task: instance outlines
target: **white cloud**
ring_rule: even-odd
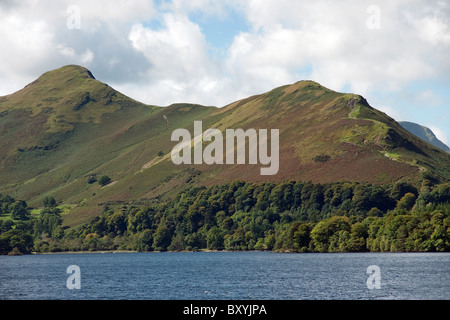
[[[127,23],[151,19],[156,13],[153,1],[145,0],[116,0],[112,1],[106,0],[63,0],[60,7],[63,8],[75,7],[79,9],[83,29],[89,29],[94,32],[98,28],[102,28],[102,24],[108,24],[112,26],[115,24]],[[52,0],[42,0],[41,3],[47,4]],[[67,12],[65,14],[67,18],[71,14]]]
[[[402,12],[403,1],[380,5],[380,14],[382,22],[381,30],[372,30],[366,27],[366,22],[370,15],[365,11],[371,2],[339,1],[292,2],[284,0],[278,1],[267,1],[250,1],[247,8],[248,17],[253,26],[252,31],[238,35],[230,49],[229,64],[237,63],[241,69],[239,75],[248,74],[251,80],[253,73],[270,83],[285,81],[295,76],[294,69],[312,65],[311,78],[335,90],[339,90],[348,85],[357,93],[366,94],[375,89],[396,90],[413,81],[435,75],[438,71],[428,57],[433,54],[433,47],[417,45],[421,41],[412,30],[418,26],[411,23]]]
[[[134,49],[142,53],[150,64],[148,69],[144,70],[147,80],[139,85],[146,91],[137,96],[144,98],[147,102],[152,101],[164,105],[174,102],[203,102],[208,104],[207,98],[211,98],[210,94],[217,94],[218,82],[222,81],[218,76],[218,69],[207,53],[208,45],[198,25],[189,20],[185,15],[168,13],[161,17],[161,26],[158,30],[154,30],[141,24],[136,24],[132,27],[128,37]]]
[[[207,44],[199,27],[184,16],[179,16],[171,14],[165,14],[162,19],[164,28],[156,31],[145,27],[141,24],[137,24],[133,26],[129,35],[129,39],[133,47],[140,52],[142,52],[152,64],[151,75],[159,79],[169,78],[178,80],[185,79],[198,73],[203,75],[208,67]]]
[[[448,13],[450,12],[450,6],[448,2],[440,1],[434,1],[429,5],[421,8],[425,14],[419,15],[417,10],[413,10],[408,13],[408,17],[417,31],[418,37],[422,40],[429,43],[434,46],[441,45],[446,46],[450,46],[450,30]]]
[[[94,54],[93,53],[90,49],[86,49],[84,53],[80,54],[77,53],[73,48],[69,47],[60,44],[56,46],[57,50],[61,55],[70,59],[75,62],[73,63],[75,64],[79,64],[84,66],[87,67],[90,65],[94,58]]]
[[[377,106],[377,109],[383,112],[392,118],[397,121],[401,121],[401,116],[399,112],[394,108],[389,106],[383,105],[379,106]]]
[[[54,36],[48,23],[42,20],[30,21],[23,17],[18,15],[13,15],[5,16],[0,17],[0,37],[2,40],[2,49],[0,52],[1,67],[0,72],[12,75],[16,72],[27,72],[30,68],[33,69],[36,63],[35,61],[45,59],[47,53],[51,47]]]
[[[446,46],[450,45],[450,30],[448,26],[444,21],[440,20],[436,17],[425,17],[418,21],[419,37],[425,41],[427,41],[434,45],[441,44]]]
[[[420,2],[399,0],[380,4],[381,29],[369,30],[366,23],[369,16],[367,9],[373,1],[290,1],[286,0],[228,1],[206,0],[162,2],[159,10],[152,1],[136,0],[101,1],[81,0],[55,2],[46,0],[34,1],[29,0],[0,11],[0,35],[7,45],[0,55],[3,61],[0,74],[36,73],[37,69],[50,69],[66,63],[82,63],[92,67],[105,81],[123,83],[135,78],[141,83],[146,76],[148,82],[163,81],[175,83],[178,88],[193,89],[194,82],[222,83],[225,87],[237,82],[232,88],[238,88],[240,95],[250,94],[276,86],[299,80],[297,70],[309,67],[310,73],[305,75],[337,91],[348,85],[355,93],[366,94],[376,90],[397,90],[412,81],[442,73],[430,56],[436,57],[450,68],[450,62],[444,62],[448,51],[443,49],[449,36],[448,15],[441,12],[448,5],[438,2],[426,6]],[[224,19],[231,9],[243,11],[249,22],[250,30],[236,35],[228,50],[224,61],[216,61],[209,54],[209,46],[199,26],[188,17],[190,13],[196,12]],[[81,30],[68,30],[64,25],[70,14],[66,10],[71,6],[79,7]],[[160,21],[160,28],[151,28],[145,23],[156,19]],[[27,54],[32,58],[22,63]],[[199,95],[205,91],[198,89]]]
[[[71,63],[82,64],[90,68],[96,77],[135,99],[152,104],[164,105],[181,101],[221,106],[238,99],[303,79],[311,79],[337,91],[344,90],[364,95],[369,101],[376,100],[381,106],[375,106],[400,119],[407,119],[410,114],[419,119],[425,102],[435,107],[426,109],[436,112],[440,121],[445,121],[445,105],[450,100],[442,92],[436,93],[432,84],[412,94],[403,89],[413,83],[433,79],[448,81],[450,72],[450,62],[448,55],[450,44],[450,5],[444,1],[396,0],[387,2],[344,0],[338,2],[330,0],[304,1],[274,0],[196,0],[190,1],[174,0],[155,3],[145,0],[65,0],[61,1],[41,0],[6,1],[0,4],[0,37],[2,44],[0,55],[0,95],[19,89],[44,72]],[[220,50],[223,54],[214,56],[205,35],[209,31],[200,29],[201,21],[224,20],[237,12],[249,24]],[[65,25],[70,14],[66,11],[71,5],[79,8],[81,28],[71,30]],[[374,5],[380,9],[380,29],[369,29],[366,22],[371,13],[366,10]],[[389,97],[388,101],[379,100],[382,92]],[[445,128],[445,122],[435,122],[438,127]],[[400,102],[406,100],[411,103],[402,107]]]
[[[120,77],[126,81],[142,66],[147,66],[147,62],[137,55],[127,40],[127,34],[132,23],[152,18],[155,12],[152,1],[138,0],[134,1],[124,0],[112,1],[69,0],[61,1],[39,0],[26,0],[18,2],[0,2],[0,39],[2,39],[2,50],[0,50],[0,79],[8,79],[7,85],[2,84],[0,88],[0,94],[7,94],[19,89],[46,71],[60,67],[67,64],[80,64],[93,69],[108,80]],[[74,13],[81,23],[74,28],[68,28],[68,20],[74,18]],[[71,8],[78,8],[79,10],[67,10]]]

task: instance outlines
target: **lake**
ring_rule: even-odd
[[[71,299],[84,300],[261,300],[360,300],[385,299],[393,300],[418,299],[436,300],[450,299],[450,253],[309,253],[305,254],[258,252],[150,252],[146,253],[74,253],[15,256],[0,256],[0,299],[33,300]],[[76,266],[78,270],[67,272],[68,266]]]

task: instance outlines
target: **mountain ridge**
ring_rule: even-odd
[[[143,104],[128,97],[96,79],[87,68],[71,65],[50,71],[17,92],[0,98],[0,193],[13,195],[37,207],[45,196],[53,196],[61,202],[73,204],[74,208],[65,218],[67,225],[76,225],[99,214],[102,206],[109,203],[157,201],[160,197],[169,197],[187,186],[207,186],[237,180],[245,180],[253,183],[297,180],[325,183],[345,180],[383,184],[405,181],[419,186],[424,181],[450,181],[448,166],[450,156],[407,131],[391,118],[370,106],[366,99],[362,96],[330,90],[313,81],[303,80],[231,103],[221,108],[181,103],[165,107]],[[227,129],[280,129],[280,168],[276,175],[262,177],[259,173],[260,165],[206,165],[174,165],[169,155],[177,142],[171,140],[171,134],[175,129],[186,128],[192,136],[194,121],[202,121],[203,129],[216,128],[222,132]],[[109,175],[114,183],[104,187],[88,183],[88,179]]]
[[[437,147],[438,148],[444,150],[442,151],[450,152],[450,147],[449,147],[436,137],[432,130],[427,127],[413,122],[407,121],[399,121],[398,123],[407,130],[420,138],[425,141]]]

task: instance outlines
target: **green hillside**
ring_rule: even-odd
[[[450,158],[447,154],[411,134],[385,114],[371,107],[363,97],[356,95],[339,93],[325,88],[317,83],[310,81],[301,81],[294,84],[277,88],[269,92],[239,101],[219,109],[210,116],[219,117],[211,125],[223,132],[227,128],[259,129],[266,128],[276,128],[280,130],[280,167],[278,173],[272,176],[260,176],[258,165],[192,166],[201,170],[205,178],[202,182],[209,186],[225,181],[232,181],[241,179],[252,182],[279,182],[291,179],[324,183],[344,180],[382,184],[392,183],[402,180],[418,185],[424,176],[443,182],[450,180],[449,166]]]
[[[450,155],[414,136],[385,114],[371,107],[362,96],[332,91],[312,81],[302,81],[238,101],[221,108],[187,104],[176,104],[166,107],[146,105],[127,97],[96,79],[86,68],[73,65],[47,72],[18,92],[0,98],[0,193],[25,200],[29,206],[39,208],[45,197],[52,196],[62,205],[70,205],[71,210],[62,216],[64,226],[76,226],[101,214],[104,206],[139,205],[151,205],[174,197],[186,188],[202,186],[208,187],[238,180],[254,183],[280,183],[291,180],[324,183],[344,181],[385,185],[403,181],[420,188],[423,182],[443,183],[450,180]],[[209,165],[205,164],[177,165],[171,162],[170,152],[177,142],[171,140],[171,133],[178,128],[187,128],[192,134],[195,120],[202,120],[203,130],[214,127],[223,132],[227,129],[278,129],[280,133],[279,171],[274,175],[260,176],[261,165],[238,164]],[[103,176],[108,176],[112,182],[103,186],[97,182]]]

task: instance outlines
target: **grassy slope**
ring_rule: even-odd
[[[314,182],[330,182],[340,180],[351,180],[378,183],[388,183],[403,179],[418,182],[421,170],[430,170],[446,182],[450,177],[448,168],[449,160],[448,155],[410,134],[385,114],[370,107],[363,97],[350,94],[343,94],[329,90],[312,81],[301,81],[292,85],[277,88],[265,94],[239,101],[219,110],[225,116],[216,124],[219,128],[243,126],[245,128],[280,128],[280,172],[274,177],[259,177],[255,169],[260,168],[237,167],[217,177],[248,177],[252,180],[274,180],[289,179],[310,180]],[[330,156],[327,162],[317,162],[312,159],[323,154]],[[399,155],[394,159],[388,155]]]
[[[87,69],[76,66],[68,66],[45,74],[37,80],[14,94],[0,98],[0,132],[2,137],[0,163],[1,167],[0,180],[8,183],[2,183],[1,192],[12,193],[27,200],[44,197],[45,193],[52,192],[97,169],[100,173],[103,164],[118,156],[124,148],[128,148],[144,138],[137,135],[128,135],[126,140],[119,138],[138,121],[157,113],[162,109],[145,105],[128,98],[102,83],[94,79]],[[71,196],[73,191],[66,194],[63,199]]]
[[[280,128],[280,170],[276,176],[263,176],[259,174],[260,165],[173,165],[167,155],[140,172],[111,187],[107,195],[103,194],[105,200],[143,199],[171,195],[190,184],[197,185],[211,185],[239,179],[253,182],[270,181],[276,182],[293,179],[317,182],[329,182],[343,180],[365,181],[375,183],[390,183],[403,179],[416,184],[420,183],[420,171],[429,169],[436,173],[444,182],[449,176],[445,164],[449,162],[449,157],[404,131],[396,122],[382,113],[370,107],[362,97],[355,95],[338,93],[322,87],[314,82],[303,81],[293,85],[277,88],[268,93],[241,100],[223,108],[217,109],[203,117],[203,131],[212,126],[223,131],[227,128]],[[331,158],[325,162],[315,162],[314,158],[325,153]],[[192,131],[193,117],[187,127]],[[169,142],[168,153],[174,144]],[[160,177],[156,184],[152,182],[156,177]]]
[[[270,181],[278,182],[291,179],[324,182],[347,180],[388,183],[403,179],[415,183],[419,183],[421,171],[431,172],[445,182],[450,180],[449,166],[450,156],[409,133],[386,115],[370,107],[362,97],[350,94],[343,94],[329,90],[312,81],[302,81],[233,103],[222,108],[216,108],[185,104],[177,104],[164,108],[145,105],[128,98],[93,78],[87,69],[76,66],[68,66],[45,74],[36,81],[14,94],[0,98],[0,170],[0,193],[8,193],[38,207],[43,197],[51,195],[67,204],[75,204],[74,209],[65,216],[65,225],[76,225],[98,214],[104,204],[116,204],[126,200],[141,203],[156,201],[158,197],[170,196],[189,185],[210,185],[239,179],[253,182]],[[280,129],[280,170],[276,176],[261,176],[259,172],[261,165],[174,165],[170,160],[170,152],[176,143],[169,140],[172,132],[175,128],[186,128],[193,132],[193,120],[203,120],[203,130],[213,127],[223,130],[230,128]],[[114,181],[106,187],[87,183],[87,178],[93,175],[109,175]],[[325,154],[330,158],[324,163],[313,159]]]
[[[177,168],[173,165],[166,170],[142,169],[153,160],[158,160],[158,152],[170,153],[169,143],[171,133],[175,128],[192,126],[194,120],[199,119],[216,109],[197,105],[179,104],[164,108],[142,104],[125,96],[93,78],[87,69],[77,66],[67,66],[44,74],[40,78],[14,94],[0,98],[0,132],[2,139],[0,146],[0,193],[13,195],[17,198],[27,200],[29,205],[40,206],[43,198],[50,195],[65,203],[77,205],[68,218],[69,224],[73,216],[74,223],[96,214],[101,208],[101,204],[109,201],[128,200],[134,197],[139,198],[177,173]],[[113,180],[113,184],[102,188],[98,183],[88,184],[86,180],[93,175],[98,178],[102,175],[109,175]],[[167,126],[163,113],[170,122]]]

